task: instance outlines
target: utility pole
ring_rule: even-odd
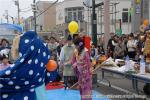
[[[111,25],[112,30],[111,30],[113,32],[114,18],[113,18],[113,15],[114,15],[113,12],[114,12],[114,6],[112,5],[112,24]],[[115,11],[116,12],[116,11]],[[116,13],[115,13],[116,14]]]
[[[100,11],[100,25],[101,35],[103,32],[103,10],[102,6],[99,7]]]
[[[109,15],[110,12],[109,7],[110,1],[108,0],[104,0],[104,23],[105,21],[104,26],[104,39],[105,37],[104,41],[105,47],[104,47],[106,51],[107,47],[107,45],[109,38],[110,40],[110,34],[109,36],[110,30],[110,13]]]
[[[97,16],[95,12],[95,0],[93,0],[92,3],[92,37],[93,43],[96,47],[97,45]]]
[[[36,0],[33,0],[33,5],[32,6],[34,18],[34,27],[35,33],[37,31],[36,28],[37,27],[36,22]]]
[[[149,15],[150,15],[149,13],[150,9],[149,10],[150,2],[149,0],[142,0],[141,3],[141,18],[144,19],[148,19],[149,21],[150,17]]]
[[[14,1],[16,6],[17,6],[18,19],[18,24],[20,24],[20,7],[19,0],[15,0],[17,1]]]
[[[5,17],[7,21],[7,23],[9,23],[8,12],[8,10],[5,10],[5,15],[6,13]]]
[[[97,7],[104,5],[104,3],[102,2],[98,4],[95,4],[95,0],[92,0],[92,7],[88,6],[83,2],[83,4],[87,7],[92,8],[92,22],[91,20],[92,24],[92,28],[91,26],[92,30],[91,28],[92,32],[92,40],[94,45],[97,46],[97,15],[95,11]]]
[[[114,4],[115,10],[114,14],[115,12],[115,18],[114,22],[115,34],[116,32],[116,23],[117,17],[116,17],[118,12],[117,11],[117,6],[119,3],[120,2],[116,3],[112,3],[112,7]]]
[[[13,24],[15,24],[14,19],[14,17],[10,16],[13,22]]]
[[[131,2],[134,9],[133,13],[131,17],[132,17],[132,18],[131,22],[132,20],[131,25],[132,25],[131,28],[131,32],[135,33],[135,32],[139,31],[139,27],[140,27],[142,21],[141,16],[142,15],[141,12],[141,0],[140,2],[136,2],[136,0],[132,0]]]
[[[89,16],[90,18],[89,13],[89,7],[88,10],[88,18],[87,29],[88,34],[89,36],[89,31],[90,25]]]

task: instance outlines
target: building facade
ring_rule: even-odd
[[[68,25],[69,22],[73,20],[76,20],[74,21],[78,22],[79,26],[79,31],[87,29],[86,25],[86,21],[84,21],[84,7],[82,1],[83,0],[64,0],[64,1],[57,4],[56,9],[56,22],[57,30],[60,31],[65,31],[63,30],[67,29]]]
[[[65,30],[67,27],[68,23],[72,20],[74,20],[78,22],[79,26],[79,31],[83,30],[89,34],[91,34],[91,19],[92,9],[85,6],[84,5],[83,3],[84,1],[86,5],[86,0],[64,0],[64,1],[58,4],[57,3],[56,10],[56,23],[57,27],[61,30]],[[109,0],[111,1],[110,6],[110,24],[111,22],[110,28],[111,32],[115,32],[117,26],[118,25],[114,24],[118,22],[114,20],[121,20],[122,31],[125,35],[126,34],[131,32],[131,19],[128,15],[128,13],[131,7],[131,1],[127,0]],[[104,33],[104,24],[103,19],[104,11],[103,6],[96,8],[97,18],[97,31],[100,35],[100,33]],[[103,2],[103,0],[96,0],[96,4]],[[91,5],[91,2],[88,2],[88,5]]]
[[[36,4],[37,11],[36,15],[38,16],[36,22],[37,20],[37,31],[42,31],[46,32],[47,31],[52,32],[50,31],[64,32],[68,27],[68,23],[73,20],[77,21],[79,25],[79,33],[80,31],[84,31],[88,34],[91,34],[91,29],[92,21],[91,23],[92,8],[88,8],[87,5],[92,6],[92,0],[65,0],[62,2],[60,2],[55,5],[54,5],[48,9],[45,13],[41,14],[41,12],[48,8],[53,2],[47,1],[38,1]],[[142,19],[149,19],[150,13],[150,0],[140,0],[142,1],[140,5],[141,5],[141,10],[140,14],[135,14],[136,7],[133,3],[137,0],[110,0],[110,32],[116,32],[116,29],[121,28],[123,34],[128,34],[132,32],[137,32],[134,30],[139,30],[138,26],[142,23]],[[101,6],[96,8],[97,20],[97,33],[99,34],[104,33],[104,6]],[[32,25],[32,27],[30,29],[30,30],[34,28],[33,27],[33,22],[28,22],[27,20],[26,25],[26,30],[30,28],[28,28],[28,25]],[[96,4],[103,2],[105,0],[96,0]],[[42,14],[39,16],[37,15]],[[138,18],[135,17],[138,16]],[[84,5],[83,3],[84,1]]]
[[[25,32],[30,30],[34,30],[34,23],[33,16],[31,16],[27,18],[23,21],[22,26],[23,24],[23,28]]]
[[[54,28],[55,30],[56,22],[56,6],[55,5],[51,6],[53,2],[47,1],[38,1],[36,4],[37,11],[36,15],[38,16],[36,20],[37,24],[37,31],[53,31]],[[43,13],[42,13],[45,9],[47,11]]]

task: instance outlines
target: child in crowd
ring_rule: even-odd
[[[2,61],[2,63],[0,65],[0,71],[3,70],[4,70],[10,66],[9,62],[8,55],[3,55],[1,59]]]

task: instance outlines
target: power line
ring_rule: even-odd
[[[48,11],[49,7],[50,8],[58,2],[60,0],[57,0],[53,3],[43,11],[38,15],[37,14],[36,19],[38,17],[47,11]]]
[[[48,7],[43,11],[39,14],[37,16],[36,13],[37,12],[36,5],[36,0],[33,0],[33,4],[32,7],[34,15],[34,18],[31,20],[34,20],[34,28],[36,33],[36,25],[37,27],[36,22],[36,18],[38,17],[47,11],[47,10],[58,2],[58,0],[57,0]]]
[[[31,7],[28,7],[20,9],[21,10],[31,9]]]
[[[33,9],[27,9],[29,10],[19,11],[22,13],[28,12],[32,10]]]

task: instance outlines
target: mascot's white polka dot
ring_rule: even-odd
[[[38,53],[40,53],[40,49],[39,48]]]
[[[24,84],[27,85],[29,84],[29,81],[25,81]]]
[[[9,85],[13,85],[14,84],[13,81],[9,81],[8,84]]]
[[[32,62],[32,60],[30,60],[29,59],[28,64],[31,64]]]
[[[22,57],[22,53],[19,53],[19,57]]]
[[[28,96],[26,96],[25,95],[24,100],[28,100]]]
[[[16,77],[13,77],[13,79],[16,79]]]
[[[43,43],[46,48],[47,44],[45,43]]]
[[[48,59],[50,59],[50,55],[48,55]]]
[[[11,71],[9,70],[5,72],[6,75],[10,75],[11,73]]]
[[[31,46],[31,50],[33,51],[34,50],[34,46]]]
[[[39,76],[40,74],[38,72],[36,76]]]
[[[21,64],[24,60],[24,58],[20,60]]]
[[[0,84],[0,88],[4,87],[2,86],[4,85]]]
[[[30,70],[29,73],[29,75],[33,75],[33,70]]]
[[[23,77],[21,80],[25,80]]]
[[[15,64],[13,64],[9,67],[13,68]]]
[[[46,52],[43,52],[43,56],[45,57],[46,56]]]
[[[4,94],[3,93],[2,98],[4,98],[4,99],[8,97],[8,94]]]
[[[31,86],[32,88],[36,86],[34,85]]]
[[[48,71],[47,76],[50,77],[50,73]]]
[[[44,63],[41,63],[40,66],[43,67],[44,65]]]
[[[36,65],[38,63],[38,59],[36,59],[35,62]]]
[[[42,80],[42,78],[38,78],[40,79],[37,81],[41,82]]]
[[[15,86],[15,89],[20,89],[20,86]]]
[[[25,43],[28,43],[30,41],[27,39],[25,39]]]
[[[30,92],[34,92],[34,89],[30,89]]]

